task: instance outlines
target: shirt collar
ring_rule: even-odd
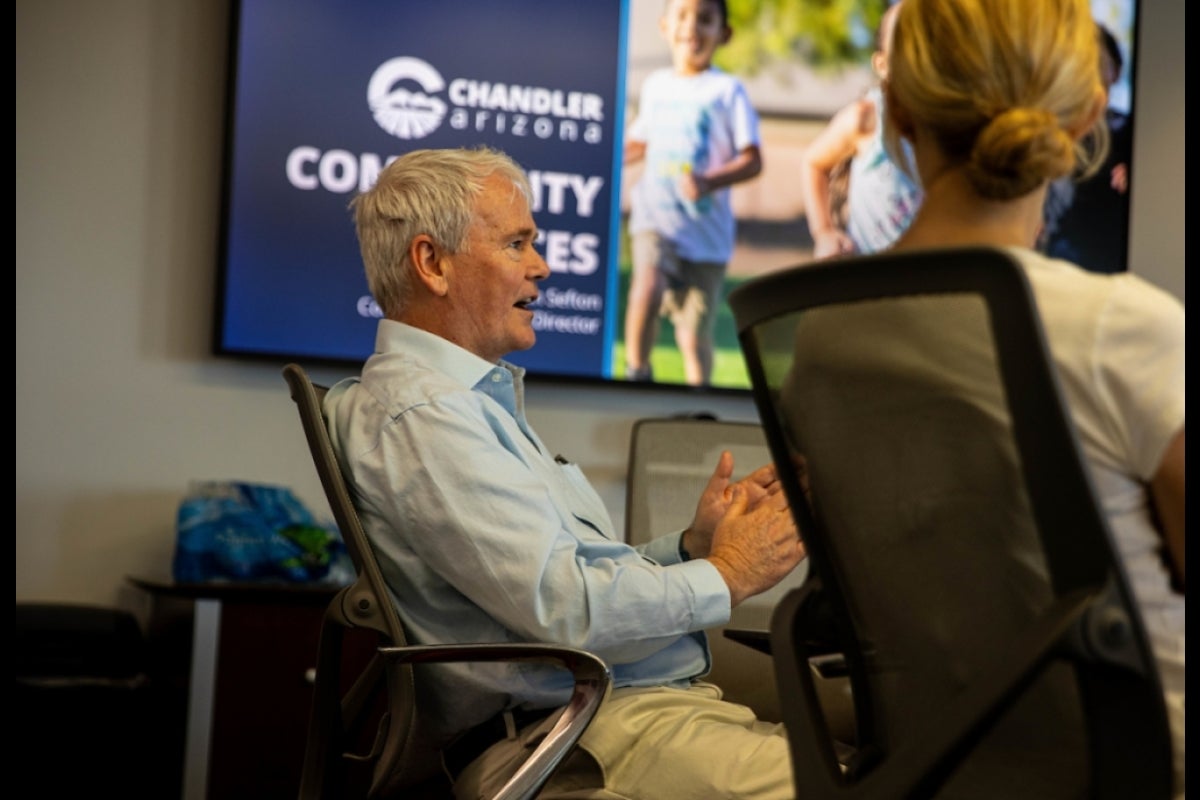
[[[434,366],[443,373],[469,387],[475,387],[483,381],[496,369],[503,369],[511,374],[513,385],[522,387],[525,369],[502,359],[495,365],[442,337],[411,325],[388,319],[381,319],[378,324],[375,347],[377,353],[405,353]],[[523,393],[518,389],[518,397]]]

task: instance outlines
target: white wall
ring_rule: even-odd
[[[139,611],[142,599],[124,584],[125,575],[168,577],[173,546],[175,509],[190,480],[235,478],[289,485],[320,514],[328,513],[277,364],[235,363],[208,356],[216,252],[227,3],[203,0],[17,0],[16,16],[16,599],[117,603]],[[1132,238],[1135,270],[1183,296],[1183,0],[1143,0]],[[753,406],[744,398],[539,384],[531,386],[530,418],[549,445],[580,463],[601,491],[620,525],[626,445],[635,418],[703,408],[732,419],[754,419]],[[317,380],[336,380],[340,371],[313,370]]]
[[[1131,194],[1131,269],[1183,299],[1185,294],[1184,177],[1185,152],[1184,57],[1184,0],[1140,0],[1140,26],[1136,70],[1133,175]]]

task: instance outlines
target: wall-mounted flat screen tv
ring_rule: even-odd
[[[672,62],[660,22],[667,0],[442,0],[426,3],[373,0],[233,0],[214,347],[218,355],[359,365],[372,352],[379,309],[366,287],[348,203],[392,158],[415,148],[491,145],[512,155],[532,177],[540,251],[550,266],[535,318],[537,345],[511,357],[535,378],[627,383],[624,327],[630,275],[629,211],[631,191],[645,169],[623,163],[623,143],[638,116],[646,79]],[[840,109],[861,99],[877,82],[870,60],[886,0],[831,5],[817,0],[727,0],[733,37],[716,52],[716,67],[740,79],[758,119],[763,171],[730,191],[737,239],[724,276],[723,292],[752,276],[810,260],[815,256],[799,176],[806,148]],[[1129,132],[1133,106],[1137,0],[1092,0],[1096,20],[1110,32],[1119,63],[1109,98],[1117,162],[1084,184],[1063,186],[1048,205],[1045,247],[1099,271],[1124,271],[1127,253]],[[724,294],[717,298],[714,358],[704,391],[745,391],[750,387]],[[662,320],[650,353],[654,386],[689,387],[671,322]]]

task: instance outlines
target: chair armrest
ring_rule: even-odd
[[[382,647],[378,651],[387,659],[413,664],[426,663],[513,661],[535,661],[557,665],[571,672],[575,682],[571,697],[560,713],[553,727],[531,755],[495,796],[494,800],[525,800],[534,796],[542,787],[565,757],[569,754],[607,697],[612,683],[611,670],[603,660],[591,653],[575,648],[545,644],[528,643],[524,644],[467,644]]]
[[[722,633],[726,638],[768,655],[772,653],[769,631],[757,629],[743,629],[725,628]]]
[[[809,640],[806,644],[807,652],[812,654],[808,662],[822,678],[834,678],[848,676],[848,668],[843,654],[827,643]],[[722,633],[726,638],[768,655],[772,655],[772,650],[769,631],[757,629],[737,629],[725,628]]]

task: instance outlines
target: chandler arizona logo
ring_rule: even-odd
[[[429,95],[445,89],[445,81],[435,69],[425,62],[411,57],[398,57],[385,62],[373,74],[367,87],[367,99],[373,116],[379,126],[392,135],[404,139],[419,139],[438,129],[446,113],[447,105],[442,99]],[[414,81],[422,91],[412,92],[400,85],[404,81]]]
[[[437,70],[426,62],[412,57],[396,57],[381,64],[372,75],[367,88],[367,100],[374,119],[383,130],[401,139],[420,139],[436,131],[446,121],[455,130],[471,130],[514,136],[531,136],[597,144],[603,141],[604,100],[599,94],[515,85],[459,78],[447,82]],[[437,96],[445,91],[449,102]]]

